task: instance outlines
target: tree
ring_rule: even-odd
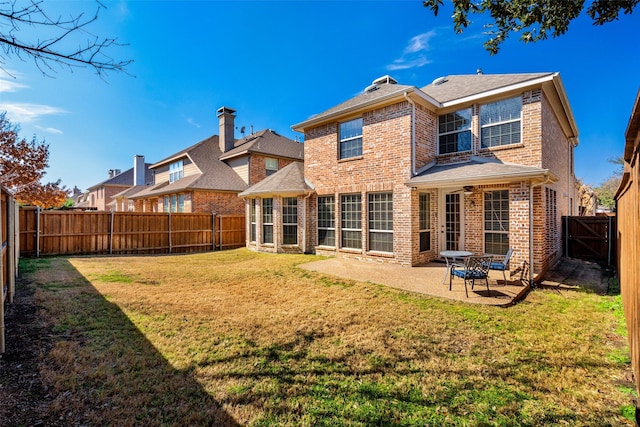
[[[72,69],[77,68],[92,67],[101,78],[109,71],[123,71],[132,61],[116,61],[107,54],[107,50],[114,46],[123,46],[114,38],[102,38],[91,35],[86,28],[98,18],[98,14],[103,6],[97,2],[96,13],[88,17],[81,13],[64,18],[60,16],[56,17],[49,14],[42,8],[44,0],[31,0],[25,3],[11,0],[0,2],[0,44],[4,53],[0,53],[0,69],[7,72],[4,66],[8,58],[15,57],[23,60],[30,58],[45,76],[55,72],[54,66]]]
[[[520,40],[526,43],[546,39],[550,35],[554,38],[564,34],[568,29],[570,22],[579,16],[585,8],[585,0],[452,0],[454,11],[452,17],[456,33],[462,33],[471,23],[470,14],[483,14],[488,13],[493,22],[486,25],[490,39],[483,44],[492,56],[497,53],[501,44],[507,39],[510,33],[520,33]],[[602,25],[617,20],[620,13],[630,14],[638,4],[640,0],[594,0],[586,9],[586,13],[593,21],[593,25]],[[423,0],[423,6],[429,8],[437,16],[444,0]]]
[[[613,172],[612,176],[603,182],[597,187],[595,189],[599,206],[605,206],[613,210],[615,207],[615,201],[614,196],[620,184],[624,166],[624,160],[622,156],[617,157],[608,158],[608,162],[615,164],[619,166],[617,170]]]
[[[66,187],[60,187],[60,181],[44,184],[40,182],[45,174],[45,170],[48,166],[49,153],[47,143],[37,141],[35,134],[30,142],[18,136],[19,126],[12,124],[6,117],[6,112],[1,112],[0,117],[0,185],[10,190],[19,203],[35,205],[45,208],[57,207],[63,204],[68,195]]]

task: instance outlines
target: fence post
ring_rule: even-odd
[[[212,251],[215,251],[216,249],[216,213],[214,212],[212,212]]]
[[[168,212],[168,253],[172,253],[172,242],[171,223],[171,212]]]
[[[608,216],[608,221],[607,238],[608,242],[607,243],[608,248],[607,255],[607,267],[611,267],[612,241],[612,236],[613,238],[612,231],[612,216]]]
[[[40,207],[36,205],[36,257],[39,258],[40,254]]]
[[[110,223],[109,242],[109,254],[112,255],[113,253],[113,243],[114,223],[114,210],[110,211]]]

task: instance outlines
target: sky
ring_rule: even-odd
[[[88,26],[85,37],[116,38],[123,46],[111,46],[106,52],[117,61],[133,60],[124,73],[112,72],[101,78],[92,69],[55,68],[45,75],[29,59],[4,56],[4,71],[0,70],[0,110],[21,127],[20,135],[30,140],[33,136],[49,145],[50,163],[44,182],[60,180],[63,186],[84,190],[107,179],[109,169],[131,169],[134,155],[142,155],[151,164],[219,132],[215,110],[224,105],[236,110],[235,126],[256,131],[269,128],[294,140],[304,136],[292,130],[291,126],[355,96],[379,76],[391,75],[401,84],[423,87],[442,75],[474,74],[479,67],[485,74],[559,72],[579,130],[579,144],[575,152],[575,174],[586,183],[598,186],[620,167],[607,160],[623,155],[624,136],[640,83],[640,46],[636,36],[640,23],[640,8],[612,23],[596,28],[584,13],[571,24],[566,35],[524,45],[513,35],[493,57],[482,46],[487,37],[482,16],[472,16],[473,23],[461,34],[454,33],[450,9],[443,9],[436,18],[420,1],[104,1],[97,21]],[[93,14],[98,4],[88,0],[66,1],[45,0],[41,6],[52,15]]]

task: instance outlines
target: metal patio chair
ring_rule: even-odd
[[[488,293],[490,293],[488,278],[489,269],[491,262],[491,257],[483,256],[471,256],[466,259],[463,267],[456,265],[451,266],[450,281],[450,291],[452,288],[452,281],[454,276],[464,280],[465,292],[468,298],[468,293],[467,282],[470,281],[472,289],[474,288],[475,280],[485,280],[487,287]]]
[[[491,261],[490,266],[490,270],[502,271],[505,283],[505,285],[507,284],[506,271],[510,272],[510,279],[511,277],[511,272],[509,270],[509,263],[514,251],[514,248],[509,248],[506,254],[503,259],[497,258],[499,259],[493,258]],[[484,255],[487,256],[489,255]]]

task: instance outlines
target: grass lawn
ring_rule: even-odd
[[[524,302],[507,309],[435,299],[368,283],[350,282],[295,267],[316,257],[260,254],[243,249],[203,254],[168,256],[22,259],[22,274],[36,289],[35,297],[54,342],[50,351],[42,357],[40,372],[44,385],[55,395],[47,411],[70,425],[146,425],[359,426],[383,425],[416,426],[615,426],[632,425],[633,399],[628,349],[620,296],[601,296],[586,292],[533,290]]]

